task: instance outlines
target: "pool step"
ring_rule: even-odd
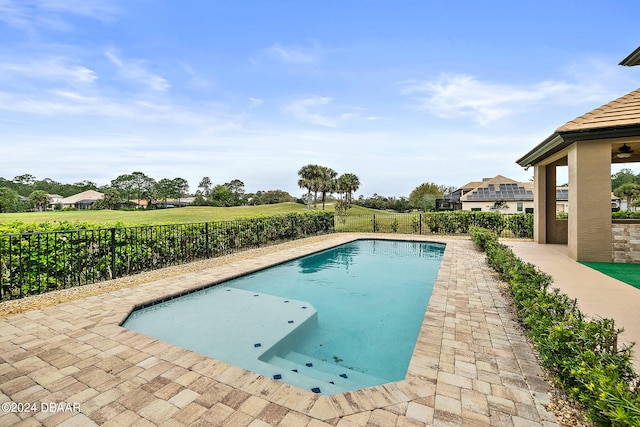
[[[316,358],[293,351],[291,351],[282,356],[275,355],[264,361],[270,365],[281,368],[283,373],[278,375],[286,373],[287,379],[292,379],[309,389],[318,393],[325,394],[331,394],[385,383],[390,381],[363,373],[332,363],[327,362]]]

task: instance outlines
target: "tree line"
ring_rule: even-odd
[[[319,201],[324,209],[327,201],[332,201],[338,212],[346,211],[352,204],[376,209],[403,212],[414,209],[431,210],[435,207],[435,199],[451,188],[433,183],[422,183],[408,197],[382,196],[375,193],[370,197],[360,196],[354,199],[354,193],[360,188],[360,178],[352,173],[345,173],[339,176],[334,169],[324,166],[311,164],[302,167],[298,172],[298,186],[308,192],[297,200],[287,192],[282,190],[258,191],[254,193],[246,193],[244,183],[238,179],[220,184],[214,184],[210,177],[206,176],[201,179],[195,192],[190,194],[187,180],[180,177],[157,180],[140,171],[119,175],[107,185],[100,186],[89,180],[68,184],[61,183],[48,178],[39,180],[30,174],[18,175],[12,180],[0,178],[0,212],[18,212],[30,210],[43,211],[50,205],[49,194],[55,194],[66,197],[88,190],[95,190],[104,194],[103,198],[92,205],[92,209],[111,209],[138,208],[141,204],[150,207],[160,208],[168,205],[170,200],[179,202],[186,197],[194,197],[190,205],[226,207],[234,206],[272,204],[287,202],[305,203],[309,210],[312,205],[317,208]]]
[[[58,195],[64,198],[89,190],[94,190],[103,193],[103,198],[92,204],[91,209],[107,209],[138,208],[142,203],[149,208],[167,207],[170,200],[174,203],[188,197],[194,197],[192,205],[209,206],[231,206],[271,204],[296,201],[290,194],[282,190],[257,191],[256,193],[246,193],[243,182],[237,179],[223,184],[214,185],[209,177],[203,177],[194,195],[190,194],[188,181],[180,177],[170,179],[166,178],[157,180],[142,172],[137,171],[129,174],[123,174],[115,178],[107,185],[99,186],[95,183],[87,180],[71,184],[60,183],[49,178],[41,180],[30,174],[19,175],[11,180],[0,177],[0,213],[8,212],[43,211],[50,205],[50,194]]]

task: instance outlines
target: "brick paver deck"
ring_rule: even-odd
[[[29,426],[151,425],[174,426],[192,425],[249,426],[456,426],[556,426],[556,418],[542,406],[548,402],[548,386],[527,341],[521,334],[499,290],[495,276],[471,241],[428,238],[424,236],[374,236],[381,237],[444,241],[447,247],[414,353],[405,380],[330,396],[321,396],[119,327],[134,306],[166,297],[362,237],[354,234],[337,234],[334,238],[267,255],[201,271],[0,319],[0,426],[20,425]]]

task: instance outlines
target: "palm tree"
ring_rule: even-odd
[[[631,210],[631,205],[632,199],[636,198],[640,193],[640,185],[635,183],[625,183],[616,188],[613,192],[616,196],[621,197],[625,197],[627,202],[627,210]]]
[[[337,172],[330,168],[321,166],[321,175],[317,183],[318,184],[317,189],[321,192],[322,200],[322,209],[325,210],[325,205],[326,195],[333,193],[336,189],[336,182]]]
[[[49,196],[45,191],[41,190],[34,190],[29,196],[29,201],[33,204],[35,211],[40,212],[44,211],[46,209],[50,202]]]
[[[337,178],[337,191],[345,195],[345,201],[350,205],[352,201],[352,194],[359,188],[360,184],[359,178],[354,174],[350,173],[346,173]]]
[[[316,194],[315,200],[317,199],[318,185],[319,180],[322,175],[321,171],[322,167],[318,165],[314,165],[310,164],[302,167],[298,172],[299,177],[298,184],[300,188],[308,189],[307,200],[308,210],[312,209],[311,208],[311,193],[313,190]]]

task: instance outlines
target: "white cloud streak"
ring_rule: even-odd
[[[10,62],[4,62],[0,63],[0,75],[4,76],[9,79],[13,78],[23,80],[26,78],[40,80],[45,80],[62,81],[68,84],[80,84],[92,83],[98,78],[97,74],[92,70],[84,66],[73,63],[73,61],[62,57],[42,57],[31,59],[24,63]]]
[[[0,21],[12,27],[28,33],[33,34],[43,29],[61,31],[70,31],[72,27],[65,15],[71,15],[82,16],[102,22],[111,22],[118,13],[118,8],[109,0],[0,0]]]
[[[135,83],[143,85],[154,91],[163,92],[168,90],[171,86],[166,79],[147,70],[145,61],[138,59],[124,59],[120,58],[117,52],[113,50],[108,50],[103,53],[118,69],[119,75],[124,79]]]
[[[277,43],[266,49],[267,53],[278,58],[282,61],[289,64],[313,64],[317,62],[317,53],[305,51],[300,48],[282,46]]]
[[[333,98],[329,97],[324,97],[316,95],[310,95],[291,102],[285,106],[285,111],[291,114],[299,120],[317,125],[334,128],[338,126],[344,121],[348,119],[359,117],[359,114],[350,111],[342,112],[339,110],[359,110],[352,107],[342,107],[333,105]]]
[[[575,85],[563,82],[546,81],[529,86],[522,86],[502,84],[480,81],[474,77],[467,75],[460,75],[445,74],[435,80],[427,81],[409,82],[401,93],[414,96],[420,101],[420,108],[428,111],[437,116],[444,118],[467,117],[482,125],[486,125],[526,109],[530,106],[566,95],[577,89]]]
[[[480,80],[474,76],[463,74],[442,74],[438,78],[429,80],[415,80],[404,82],[401,93],[414,98],[418,103],[418,108],[441,118],[468,118],[481,125],[486,126],[505,118],[532,110],[542,105],[554,106],[583,105],[587,108],[598,102],[607,102],[619,96],[629,84],[630,77],[614,66],[594,60],[585,60],[581,64],[576,63],[562,70],[563,78],[525,84],[506,84]]]

